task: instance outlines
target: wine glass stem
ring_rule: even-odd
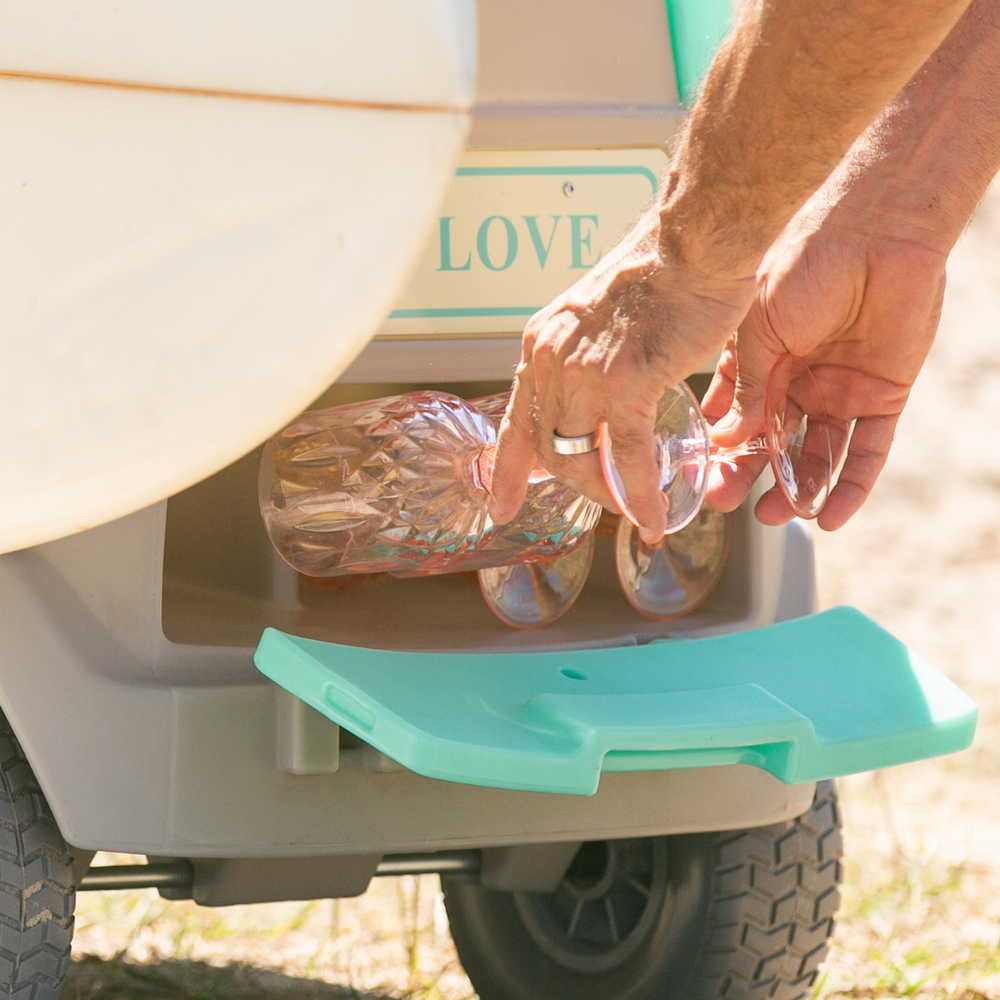
[[[742,444],[728,448],[722,447],[713,447],[709,460],[716,464],[732,464],[734,459],[757,454],[768,454],[769,450],[764,435],[762,434],[757,437],[747,441]]]
[[[729,448],[722,448],[712,445],[708,460],[713,464],[732,464],[734,459],[751,455],[768,453],[768,448],[764,435],[763,434],[740,445]],[[669,471],[671,475],[679,469],[696,461],[701,461],[704,446],[702,442],[685,440],[678,456],[669,463]]]

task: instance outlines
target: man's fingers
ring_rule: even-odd
[[[847,457],[839,478],[817,519],[820,529],[831,531],[843,526],[863,504],[870,493],[886,459],[898,417],[859,418],[850,441]],[[762,524],[780,526],[795,515],[776,486],[763,495],[755,507],[755,516]]]
[[[754,508],[755,518],[761,523],[768,526],[779,526],[786,523],[796,517],[795,513],[789,505],[779,488],[775,486],[761,496]]]
[[[886,461],[899,415],[888,416],[859,418],[856,423],[848,446],[847,457],[837,483],[817,521],[820,528],[831,531],[843,526],[861,507],[869,495]]]
[[[768,464],[767,455],[757,454],[737,458],[732,463],[724,462],[714,462],[710,469],[706,494],[706,504],[714,509],[726,512],[736,509],[749,493],[754,483]]]
[[[711,382],[701,402],[702,412],[709,423],[714,424],[728,413],[733,402],[738,371],[735,350],[735,337],[732,337],[723,348]]]
[[[536,426],[536,449],[544,467],[564,483],[606,507],[616,509],[613,498],[605,482],[598,452],[596,448],[600,424],[603,420],[603,405],[588,387],[582,385],[573,388],[561,405],[557,400],[551,400],[538,415]],[[553,449],[552,433],[565,437],[593,435],[594,451],[571,456],[556,454]]]
[[[608,433],[611,440],[614,463],[621,481],[631,514],[640,527],[640,534],[645,542],[652,544],[662,537],[666,528],[666,500],[659,487],[660,473],[652,431],[653,415],[629,411],[613,414],[608,421]]]
[[[491,517],[497,524],[505,524],[515,516],[523,503],[527,490],[527,480],[536,463],[533,435],[532,407],[534,398],[534,385],[530,366],[522,366],[515,383],[510,402],[501,424],[491,475],[489,509]]]
[[[720,367],[725,377],[733,379],[731,406],[727,413],[715,415],[720,405],[714,398],[707,400],[712,425],[711,434],[713,440],[721,447],[733,447],[757,435],[763,430],[767,381],[773,364],[785,349],[777,344],[764,319],[762,307],[755,305],[745,319],[736,335],[727,345],[720,360]]]
[[[605,506],[615,508],[614,501],[605,483],[596,446],[599,427],[604,418],[604,403],[599,384],[580,376],[580,372],[570,364],[559,367],[559,382],[549,379],[550,390],[545,399],[540,401],[535,423],[535,447],[542,465],[562,482]],[[553,433],[567,438],[593,435],[595,449],[589,453],[568,456],[554,453],[552,439]]]
[[[610,510],[618,509],[604,479],[600,461],[599,454],[596,450],[590,453],[573,456],[556,456],[544,463],[546,468],[561,482]]]

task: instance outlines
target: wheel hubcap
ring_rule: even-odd
[[[583,845],[555,893],[548,895],[519,893],[514,895],[514,902],[525,927],[540,948],[560,965],[580,973],[592,974],[610,971],[628,959],[645,939],[667,904],[667,854],[665,838],[646,838],[637,840],[589,842]]]

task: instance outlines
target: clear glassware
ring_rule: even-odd
[[[574,526],[580,539],[577,545],[568,549],[562,545],[549,557],[538,557],[506,565],[497,564],[478,570],[479,585],[485,602],[501,621],[516,628],[535,628],[555,621],[574,604],[586,582],[592,562],[595,544],[594,531],[601,512],[600,506],[565,486],[543,469],[537,469],[529,477],[527,501],[515,520],[498,528],[498,538],[505,549],[537,548],[533,541],[548,523],[563,521]],[[469,403],[490,417],[498,429],[511,395],[506,392],[473,400]]]
[[[669,389],[659,401],[655,426],[657,461],[661,468],[660,487],[667,500],[667,534],[679,531],[692,521],[703,504],[711,463],[730,463],[740,456],[767,454],[779,489],[797,517],[815,518],[825,503],[831,487],[833,470],[847,437],[847,424],[829,417],[818,383],[806,363],[790,354],[777,359],[767,379],[765,410],[765,431],[759,437],[734,448],[720,448],[713,443],[696,398],[684,382]],[[613,457],[613,446],[606,425],[601,425],[598,438],[603,472],[612,495],[624,515],[635,525]]]
[[[710,457],[710,441],[707,425],[697,400],[686,383],[680,383],[667,390],[659,400],[654,428],[657,464],[661,467],[659,486],[667,501],[667,534],[679,531],[694,518],[702,504],[707,486]],[[628,506],[623,483],[614,462],[612,442],[606,424],[600,424],[598,442],[603,473],[610,492],[620,510],[630,522],[637,523]]]
[[[540,627],[551,623],[560,617],[574,604],[585,584],[591,567],[595,548],[595,535],[590,531],[574,549],[549,559],[480,569],[477,574],[481,593],[487,605],[501,621],[513,627],[525,629]]]
[[[615,536],[615,565],[620,587],[628,602],[642,615],[655,620],[668,621],[684,616],[697,608],[715,588],[725,568],[731,545],[731,520],[729,515],[703,506],[685,527],[662,538],[657,544],[650,546],[641,541],[638,530],[625,516],[620,517]]]
[[[318,578],[347,574],[387,572],[397,576],[415,576],[550,559],[573,550],[593,531],[600,507],[539,471],[517,520],[498,528],[489,516],[487,485],[496,438],[496,421],[480,409],[446,392],[422,391],[303,414],[265,445],[259,476],[259,502],[266,529],[279,554],[298,572]]]

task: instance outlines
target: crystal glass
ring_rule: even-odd
[[[728,514],[703,507],[685,527],[662,538],[657,544],[650,546],[641,541],[637,528],[624,516],[620,518],[615,537],[615,564],[620,587],[627,600],[639,612],[650,619],[666,621],[682,617],[697,608],[715,588],[726,565],[731,545],[731,520]]]
[[[594,531],[601,512],[601,506],[566,487],[543,469],[535,469],[529,477],[527,500],[515,520],[496,531],[505,551],[524,549],[534,552],[533,558],[506,565],[498,564],[477,570],[480,588],[487,604],[500,620],[513,627],[533,628],[553,622],[570,608],[582,591],[592,563],[595,542]],[[578,539],[576,546],[569,546],[563,538],[548,557],[540,554],[537,539],[552,523],[566,523]],[[498,429],[511,395],[507,392],[473,400],[469,403],[488,416]]]
[[[317,577],[379,572],[415,576],[545,560],[568,553],[592,532],[600,508],[539,470],[517,520],[499,528],[489,516],[487,483],[496,439],[496,418],[449,393],[423,391],[303,414],[265,445],[259,477],[259,504],[269,536],[282,557],[300,573]]]
[[[711,463],[731,463],[740,456],[767,454],[779,489],[797,517],[814,518],[821,510],[830,491],[833,470],[847,436],[845,422],[830,419],[818,383],[806,363],[791,355],[783,355],[772,367],[766,388],[765,431],[759,437],[734,448],[721,448],[713,444],[697,401],[685,383],[670,388],[659,401],[654,429],[661,489],[667,501],[667,533],[677,532],[690,523],[701,508]],[[624,515],[635,524],[613,456],[613,445],[606,425],[601,426],[598,438],[603,471],[611,493]]]
[[[686,383],[680,383],[665,392],[658,402],[654,431],[657,464],[660,468],[659,486],[667,501],[667,533],[677,532],[691,521],[701,507],[707,486],[710,457],[710,442],[707,425],[697,400]],[[603,473],[612,496],[621,511],[633,524],[637,523],[629,508],[624,487],[613,458],[613,445],[605,423],[599,428],[598,441]]]

